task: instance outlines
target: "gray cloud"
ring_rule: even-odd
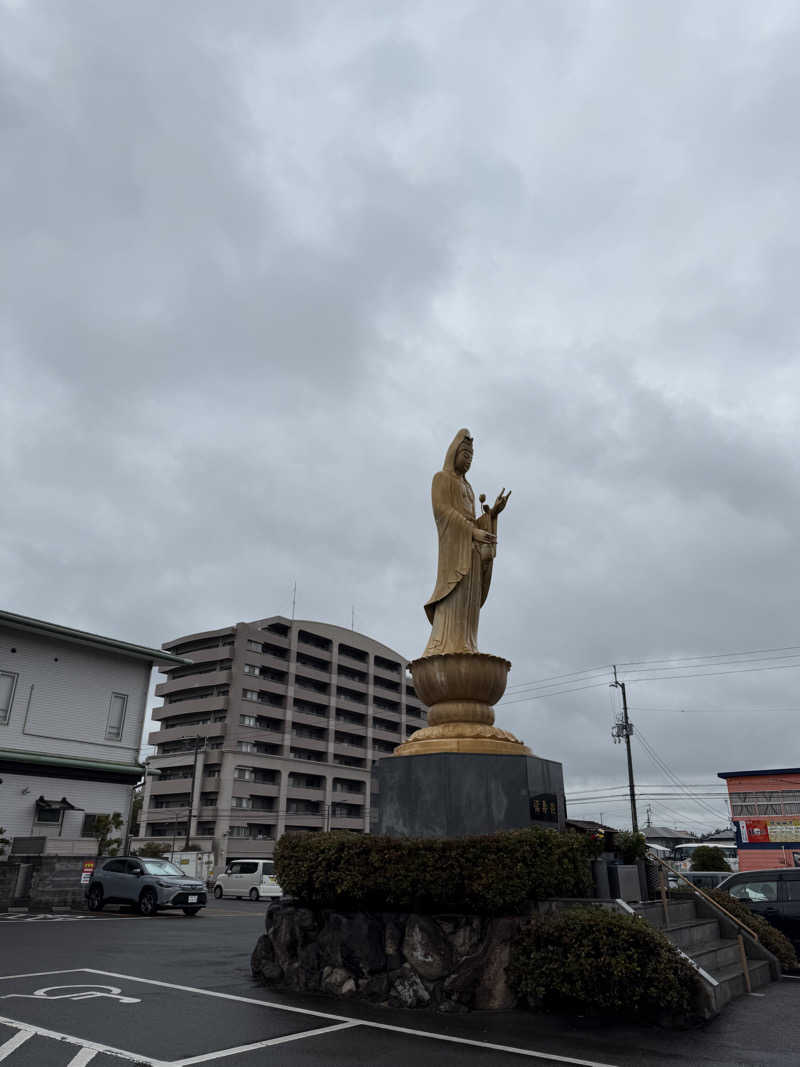
[[[3,601],[10,609],[155,645],[180,633],[288,610],[296,578],[299,615],[355,625],[411,657],[423,647],[436,554],[428,486],[455,428],[468,424],[476,436],[475,491],[512,488],[481,644],[511,658],[515,685],[604,663],[786,646],[794,642],[798,341],[794,288],[800,254],[791,223],[797,211],[798,14],[794,5],[588,3],[392,5],[349,3],[152,5],[9,5],[0,10],[0,237],[0,354],[4,522],[0,548]],[[794,672],[781,671],[630,684],[635,719],[649,742],[685,781],[712,782],[717,769],[785,764],[793,720],[794,701]],[[614,707],[604,687],[523,703],[511,690],[501,718],[542,754],[564,759],[570,789],[623,782],[624,759],[608,738]],[[654,812],[658,821],[714,820],[697,801],[674,799]],[[644,783],[661,780],[641,748],[635,758]],[[624,819],[624,802],[584,813]]]

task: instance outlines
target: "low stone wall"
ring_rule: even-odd
[[[81,885],[81,876],[84,860],[96,860],[96,855],[79,856],[35,855],[31,856],[14,856],[0,863],[0,911],[12,906],[27,906],[30,910],[49,911],[56,907],[62,908],[83,909],[86,905],[85,893],[87,888]],[[16,898],[15,893],[20,866],[28,865],[32,868],[28,891],[22,896]]]
[[[425,915],[402,913],[340,913],[326,910],[313,911],[284,900],[268,906],[264,933],[259,939],[250,960],[253,976],[268,985],[296,991],[321,992],[343,997],[356,997],[407,1008],[434,1008],[440,1011],[509,1010],[518,1002],[505,977],[512,945],[527,917],[523,916],[491,918],[455,914]]]

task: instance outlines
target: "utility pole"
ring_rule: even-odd
[[[633,725],[629,722],[625,682],[618,681],[616,666],[613,666],[614,676],[614,682],[609,685],[621,690],[623,709],[621,720],[618,720],[612,728],[612,737],[616,743],[624,738],[626,749],[631,812],[632,831],[638,834],[638,824],[632,759],[630,739],[633,733]]]
[[[197,771],[198,756],[200,749],[200,742],[204,739],[199,735],[195,737],[194,759],[189,799],[189,807],[187,815],[185,840],[184,845],[184,851],[189,851],[191,833],[190,835],[194,803],[194,795]]]

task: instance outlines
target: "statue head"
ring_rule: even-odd
[[[473,455],[473,440],[467,428],[458,431],[448,449],[443,470],[464,476],[471,466]]]

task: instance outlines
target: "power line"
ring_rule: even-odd
[[[705,666],[711,666],[720,660],[741,661],[730,665],[749,669],[782,669],[778,667],[768,668],[757,668],[755,664],[791,659],[800,660],[800,645],[722,653],[629,661],[618,661],[618,666],[627,668],[626,674],[647,674],[659,670],[692,670]],[[585,680],[594,675],[612,671],[612,664],[606,664],[541,678],[528,682],[513,683],[508,690],[516,692],[525,689],[557,688],[570,680]],[[791,653],[791,655],[770,655],[773,653]],[[784,669],[800,664],[796,664],[786,664]],[[702,676],[698,674],[686,674],[687,677]]]
[[[719,813],[715,811],[701,799],[697,799],[685,785],[680,780],[649,744],[640,729],[637,734],[638,739],[641,743],[646,753],[651,760],[674,785],[679,787],[684,792],[688,799],[692,799],[702,808],[712,814],[715,818],[719,818]]]

